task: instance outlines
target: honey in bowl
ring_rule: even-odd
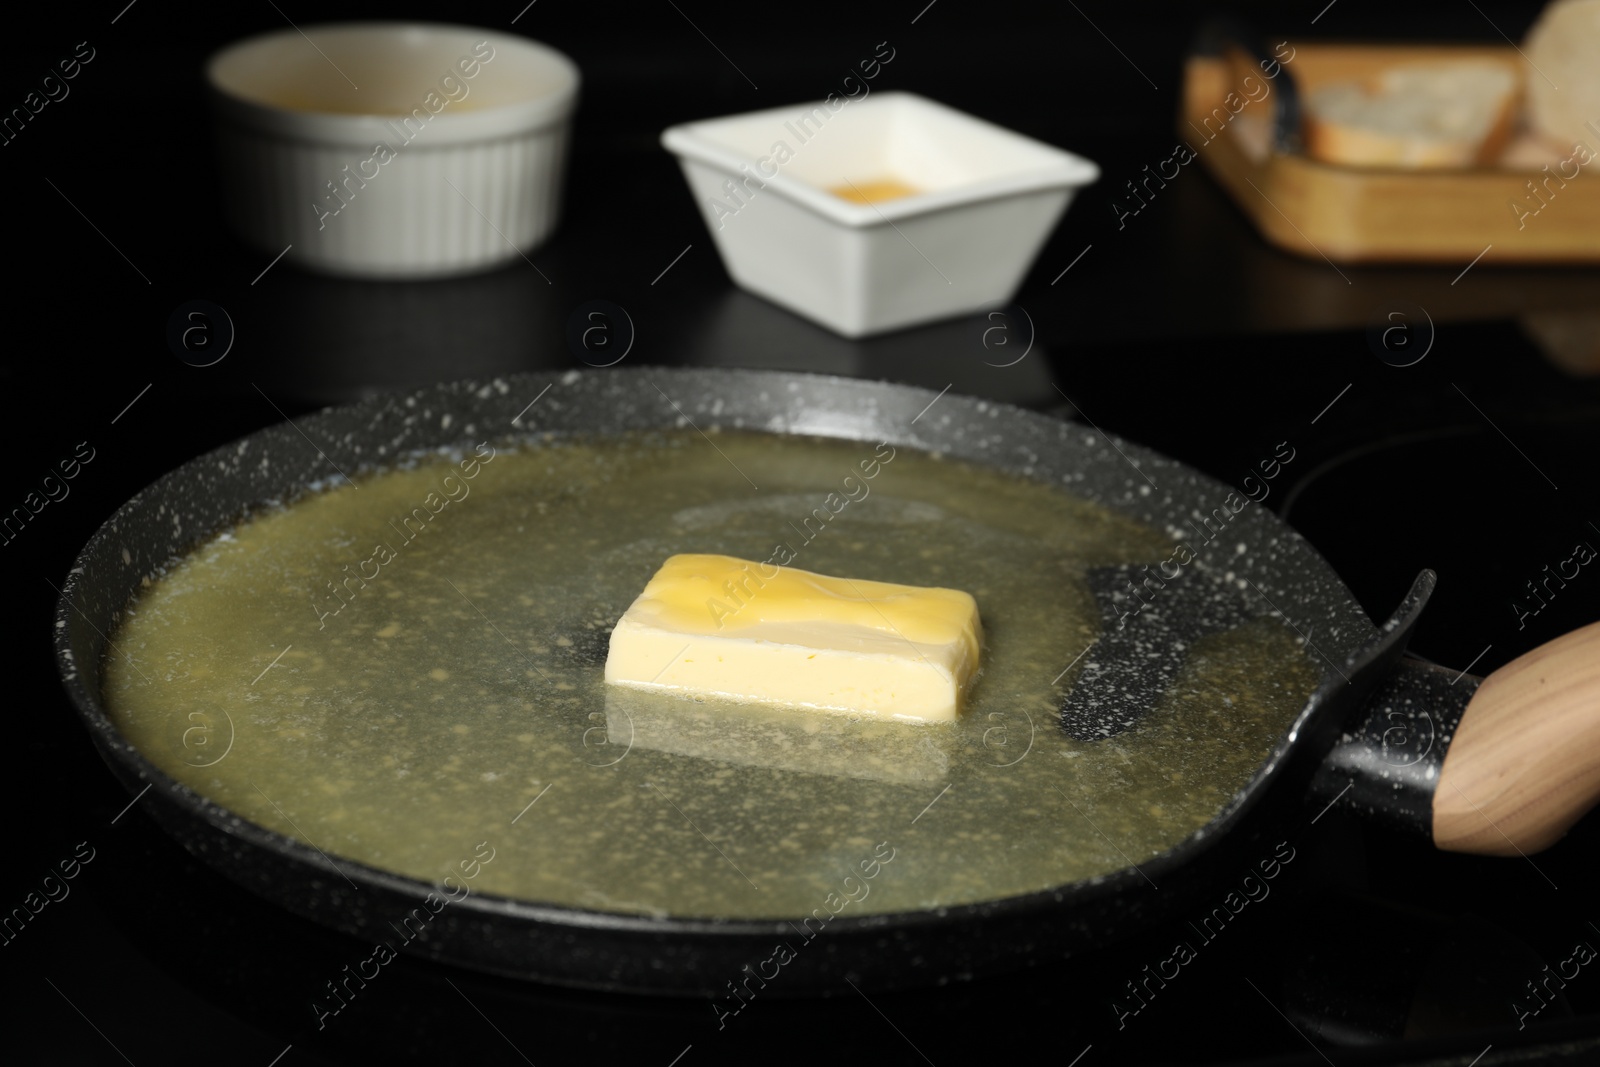
[[[847,182],[829,187],[827,191],[840,198],[854,203],[865,204],[873,204],[919,194],[921,190],[897,178],[886,177],[856,182]]]

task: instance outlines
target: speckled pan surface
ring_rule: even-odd
[[[355,889],[315,849],[242,820],[167,777],[122,738],[102,708],[100,663],[123,608],[145,579],[253,506],[289,498],[347,472],[384,467],[413,451],[548,433],[604,433],[694,425],[891,443],[956,456],[1062,486],[1177,536],[1220,505],[1233,490],[1168,458],[1088,428],[1000,404],[892,384],[771,372],[621,368],[441,385],[409,396],[375,398],[274,426],[190,461],[129,500],[90,540],[67,578],[54,627],[63,682],[111,768],[133,793],[153,784],[141,805],[191,851],[256,893],[321,923],[377,940],[389,919],[420,903],[432,886],[342,860]],[[1300,631],[1312,633],[1323,669],[1320,685],[1252,780],[1206,828],[1140,867],[1043,892],[973,905],[838,919],[785,969],[778,996],[841,987],[845,977],[878,988],[936,983],[1059,957],[1180,909],[1249,865],[1267,834],[1299,816],[1303,787],[1340,730],[1397,657],[1427,589],[1420,590],[1404,620],[1379,633],[1332,570],[1296,533],[1252,503],[1227,528],[1239,547],[1227,579],[1255,590]],[[721,992],[726,981],[772,954],[774,940],[794,928],[783,922],[656,919],[561,908],[476,894],[439,913],[410,951],[498,973],[598,988],[684,994]]]
[[[1447,750],[1469,701],[1482,681],[1476,677],[1408,659],[1369,696],[1365,718],[1349,724],[1312,779],[1311,794],[1325,803],[1337,803],[1367,819],[1431,840],[1433,832],[1433,798]]]

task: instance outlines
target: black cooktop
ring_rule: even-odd
[[[1043,1053],[1055,1064],[1600,1062],[1600,818],[1587,817],[1555,848],[1522,860],[1455,856],[1308,802],[1270,891],[1211,926],[1198,913],[1109,948],[1027,972],[927,990],[802,1000],[762,997],[725,1019],[707,1001],[646,999],[524,985],[402,957],[318,1026],[327,983],[369,956],[371,946],[282,913],[222,879],[168,840],[108,775],[60,691],[48,642],[55,587],[93,529],[134,491],[194,454],[323,403],[450,378],[582,365],[564,338],[573,308],[595,298],[626,307],[638,333],[627,363],[769,367],[898,380],[1085,418],[1242,487],[1260,458],[1287,441],[1296,456],[1258,497],[1322,550],[1375,618],[1387,615],[1423,566],[1442,576],[1412,653],[1478,675],[1600,615],[1600,578],[1584,571],[1531,614],[1526,585],[1584,541],[1600,547],[1598,269],[1331,268],[1266,248],[1203,172],[1188,173],[1123,229],[1107,206],[1116,184],[1168,146],[1180,61],[1198,19],[1186,4],[1023,6],[916,0],[864,9],[686,4],[590,5],[253,7],[174,18],[170,5],[115,1],[103,10],[35,10],[8,41],[11,98],[82,39],[98,49],[95,64],[0,155],[11,210],[6,508],[21,503],[61,459],[82,460],[80,475],[3,543],[10,621],[11,766],[0,782],[10,836],[4,881],[7,1051],[79,1063],[681,1063],[812,1060],[842,1053],[869,1063],[950,1063]],[[515,28],[573,55],[586,75],[562,227],[528,264],[448,282],[379,284],[317,278],[237,245],[221,229],[197,68],[223,42],[285,23],[358,17],[430,18]],[[807,99],[816,76],[884,38],[898,46],[898,84],[1096,159],[1107,177],[1079,197],[1006,314],[1003,354],[992,321],[960,320],[859,342],[840,339],[733,287],[657,134],[673,122]],[[1347,2],[1238,6],[1280,36],[1495,40],[1525,32],[1533,6],[1429,4],[1375,11]],[[198,369],[167,348],[172,309],[197,298],[225,307],[237,331],[227,359]],[[717,56],[719,48],[759,75],[755,92]]]

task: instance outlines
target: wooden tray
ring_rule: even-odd
[[[1301,45],[1280,48],[1290,58],[1274,80],[1240,58],[1200,55],[1188,59],[1179,133],[1269,242],[1297,254],[1339,262],[1433,262],[1466,264],[1481,255],[1485,263],[1600,263],[1600,154],[1563,184],[1555,177],[1547,178],[1568,155],[1528,135],[1519,135],[1496,166],[1443,171],[1361,168],[1324,164],[1273,144],[1274,107],[1288,96],[1283,83],[1291,76],[1299,96],[1331,81],[1358,80],[1394,63],[1487,58],[1513,67],[1520,79],[1531,75],[1513,48],[1429,46]],[[1599,154],[1600,136],[1585,145]],[[1224,102],[1233,91],[1234,114]],[[1538,184],[1542,202],[1529,188]]]

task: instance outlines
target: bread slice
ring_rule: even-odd
[[[1595,62],[1600,50],[1600,0],[1557,0],[1546,7],[1527,37],[1524,50],[1529,64],[1537,72],[1528,78],[1528,111],[1533,129],[1566,157],[1577,143],[1599,148],[1600,120],[1600,63]]]
[[[1490,60],[1416,64],[1390,67],[1369,83],[1346,82],[1326,85],[1309,93],[1305,99],[1303,130],[1306,154],[1319,161],[1343,165],[1418,169],[1468,167],[1492,162],[1502,150],[1512,130],[1520,88],[1519,76],[1508,66]]]

